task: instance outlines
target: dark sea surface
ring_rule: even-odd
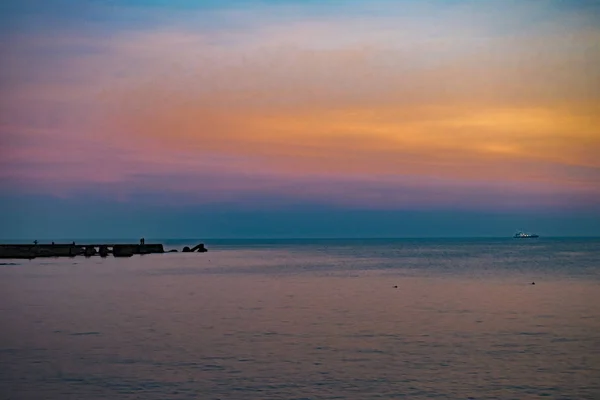
[[[600,239],[537,239],[307,240],[204,241],[210,252],[136,256],[127,258],[0,260],[0,394],[3,399],[414,399],[426,398],[457,399],[600,399]],[[168,249],[198,243],[169,241]]]

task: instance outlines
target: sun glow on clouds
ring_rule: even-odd
[[[194,11],[174,24],[167,17],[162,26],[117,31],[109,35],[76,36],[74,32],[55,32],[51,35],[17,35],[4,49],[7,56],[1,82],[7,89],[1,100],[4,156],[1,179],[46,191],[73,193],[98,183],[117,195],[166,190],[200,201],[234,200],[255,194],[361,206],[409,206],[468,207],[481,203],[519,207],[533,204],[566,205],[572,203],[597,205],[600,197],[600,109],[599,95],[600,31],[586,13],[553,10],[541,3],[461,3],[456,6],[399,6],[383,2],[364,18],[348,4],[349,15],[307,13],[308,6],[266,8],[279,13],[260,14],[261,8]],[[535,23],[533,17],[544,10],[548,19]]]

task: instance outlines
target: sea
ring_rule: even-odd
[[[487,239],[162,240],[168,250],[205,242],[208,253],[172,253],[116,258],[86,257],[0,261],[0,398],[5,399],[376,399],[600,399],[600,238],[589,238]]]

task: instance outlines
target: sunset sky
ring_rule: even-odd
[[[0,193],[1,238],[145,237],[509,236],[518,228],[548,235],[600,235],[600,3],[596,1],[510,0],[433,1],[199,0],[6,0],[0,3]]]

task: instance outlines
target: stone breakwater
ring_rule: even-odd
[[[118,257],[129,257],[134,255],[155,254],[166,253],[162,244],[91,244],[78,244],[74,243],[66,244],[42,244],[36,243],[34,244],[0,244],[0,259],[31,259],[41,257],[67,257],[84,256],[88,257],[97,256],[105,257],[111,255]],[[192,248],[184,247],[182,252],[206,252],[207,250],[203,243]],[[167,252],[177,252],[177,250],[171,250]]]

